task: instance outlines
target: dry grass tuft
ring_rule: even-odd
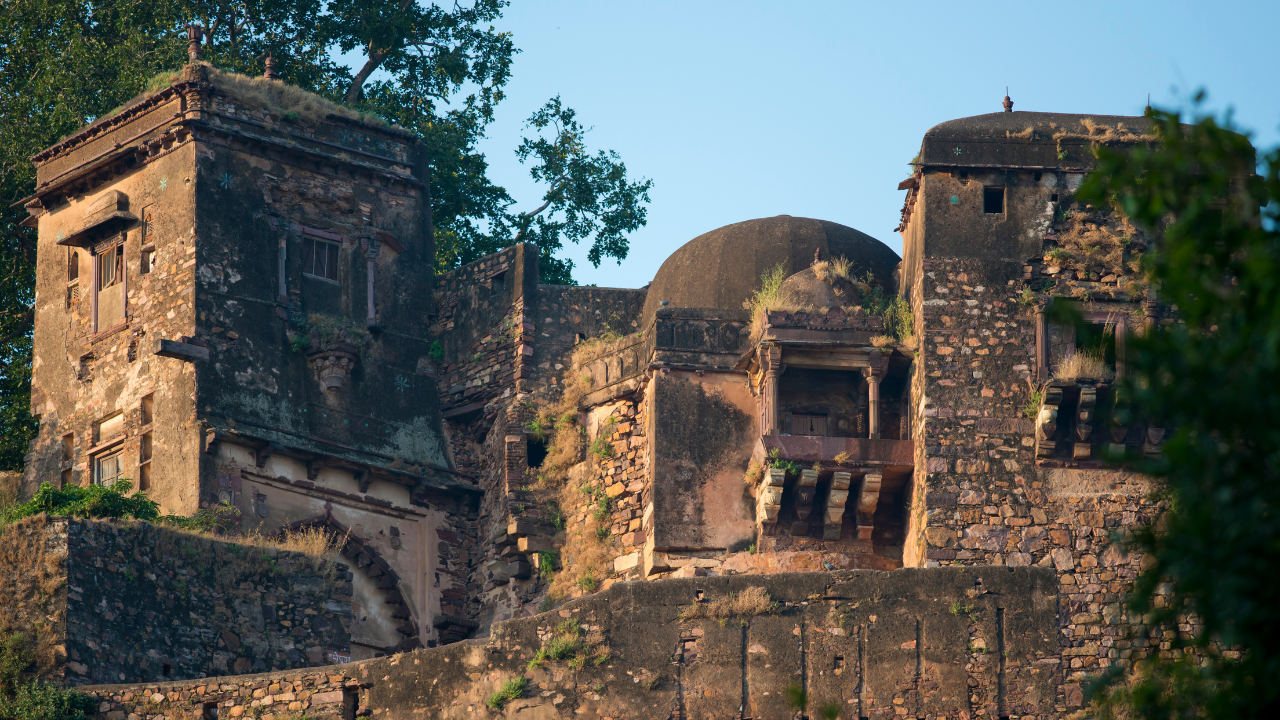
[[[724,597],[708,602],[697,602],[682,611],[680,619],[684,620],[696,618],[711,618],[720,619],[736,617],[751,617],[776,612],[779,604],[771,600],[765,588],[756,586],[749,588],[738,594],[731,593]]]
[[[1114,379],[1114,371],[1107,366],[1101,352],[1080,349],[1064,358],[1057,367],[1054,374],[1057,380],[1072,380],[1087,379],[1107,381]]]
[[[812,266],[815,274],[818,279],[833,285],[839,280],[855,283],[859,281],[852,276],[852,262],[841,255],[828,260],[822,260],[815,262]]]
[[[1133,257],[1145,251],[1149,244],[1144,233],[1132,223],[1120,209],[1104,211],[1076,207],[1068,210],[1058,224],[1058,247],[1046,254],[1043,261],[1048,265],[1056,265],[1084,273],[1125,275],[1139,272],[1141,261]]]
[[[1032,126],[1027,126],[1024,130],[1014,133],[1010,131],[1006,131],[1006,137],[1010,139],[1032,140],[1035,136],[1034,129]]]
[[[266,108],[280,115],[296,115],[296,119],[311,123],[317,123],[332,114],[376,125],[391,126],[386,120],[375,115],[364,113],[331,101],[293,85],[260,77],[253,77],[219,69],[205,62],[200,62],[207,71],[210,82],[219,90],[242,104]],[[150,79],[144,88],[147,93],[153,93],[176,82],[181,76],[181,70],[160,73]]]
[[[871,342],[874,347],[880,348],[889,347],[895,344],[897,340],[891,336],[885,335],[879,335],[871,338]]]

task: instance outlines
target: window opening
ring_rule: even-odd
[[[69,253],[68,261],[67,278],[69,282],[74,282],[78,281],[79,269],[79,256],[78,252],[71,250]]]
[[[125,321],[125,272],[123,243],[117,243],[96,257],[96,271],[97,275],[95,333],[115,326]]]
[[[1005,187],[986,187],[983,194],[984,204],[984,212],[987,214],[1002,214],[1005,210]]]
[[[148,274],[153,271],[155,263],[155,248],[154,209],[148,206],[143,213],[142,245],[140,257],[140,274]]]
[[[303,242],[303,273],[312,276],[337,282],[338,278],[339,244],[311,237],[304,237]]]
[[[545,441],[540,441],[531,437],[527,439],[527,466],[531,468],[536,468],[541,466],[548,453],[547,445]]]
[[[495,275],[490,278],[490,286],[491,296],[497,295],[503,293],[506,289],[506,273],[502,272]]]
[[[122,450],[117,450],[96,457],[93,464],[94,470],[94,484],[109,486],[119,480],[122,473]]]
[[[1117,323],[1110,319],[1092,321],[1088,320],[1072,325],[1053,323],[1047,323],[1049,364],[1051,374],[1055,375],[1060,364],[1068,357],[1077,352],[1086,352],[1100,357],[1107,368],[1114,372],[1117,368]]]
[[[150,490],[151,462],[153,450],[153,434],[149,432],[141,434],[139,449],[139,459],[138,486],[140,490]]]
[[[1058,194],[1053,192],[1050,196],[1050,201],[1053,202],[1058,202]]]
[[[110,440],[119,435],[123,434],[124,430],[123,416],[120,412],[101,420],[94,426],[94,441],[96,445]]]
[[[141,399],[140,408],[140,414],[139,423],[144,426],[153,423],[153,394],[148,394]]]
[[[63,436],[61,443],[62,447],[62,459],[67,462],[73,458],[74,444],[74,434],[67,434]]]
[[[1042,172],[1035,172],[1034,175],[1034,179],[1036,182],[1040,182],[1042,178]]]

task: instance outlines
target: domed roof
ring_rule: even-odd
[[[819,274],[816,270],[823,267],[819,265],[807,268],[786,278],[778,289],[778,306],[782,308],[852,308],[860,304],[862,294],[857,284],[846,278],[836,276],[829,271]]]
[[[824,260],[841,256],[851,261],[853,274],[861,278],[869,271],[888,288],[892,288],[894,275],[899,259],[896,253],[878,240],[847,226],[827,221],[781,215],[731,224],[698,236],[681,247],[664,262],[649,288],[642,317],[645,326],[665,299],[673,307],[737,309],[759,288],[761,275],[781,263],[788,276],[811,266],[817,249]]]

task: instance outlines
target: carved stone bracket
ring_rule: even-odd
[[[796,536],[803,536],[808,534],[809,524],[808,520],[812,509],[817,487],[818,475],[817,470],[807,469],[802,471],[794,492],[796,507],[797,519],[792,525],[791,535]]]
[[[1058,411],[1063,399],[1063,393],[1060,387],[1048,386],[1043,391],[1042,404],[1037,415],[1036,436],[1036,457],[1053,458],[1057,442],[1053,439],[1056,434],[1058,426]]]
[[[781,505],[783,489],[785,484],[785,470],[775,468],[771,468],[765,473],[757,493],[757,510],[756,514],[757,522],[762,526],[776,523]]]
[[[338,343],[325,350],[308,356],[309,361],[323,390],[332,392],[340,389],[354,368],[358,360],[358,356],[355,352],[355,347],[346,343]]]
[[[1077,460],[1089,459],[1092,455],[1092,447],[1090,442],[1097,399],[1097,390],[1093,387],[1082,387],[1077,408],[1078,412],[1078,421],[1075,429],[1076,441],[1073,447],[1073,458]]]
[[[864,476],[858,499],[857,514],[857,531],[859,540],[870,541],[873,528],[873,518],[878,502],[883,476],[879,473],[869,473]]]
[[[824,519],[823,538],[830,541],[839,540],[841,532],[842,520],[848,498],[851,481],[851,474],[847,472],[834,472],[832,482],[832,486],[828,494],[826,505],[824,509]]]

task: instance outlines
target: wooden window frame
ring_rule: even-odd
[[[303,267],[302,271],[305,276],[335,283],[339,283],[339,276],[338,272],[341,259],[341,243],[321,238],[305,236],[301,239],[303,243],[302,253]],[[315,272],[317,259],[323,253],[324,259],[319,274]],[[319,252],[323,247],[324,253]]]

